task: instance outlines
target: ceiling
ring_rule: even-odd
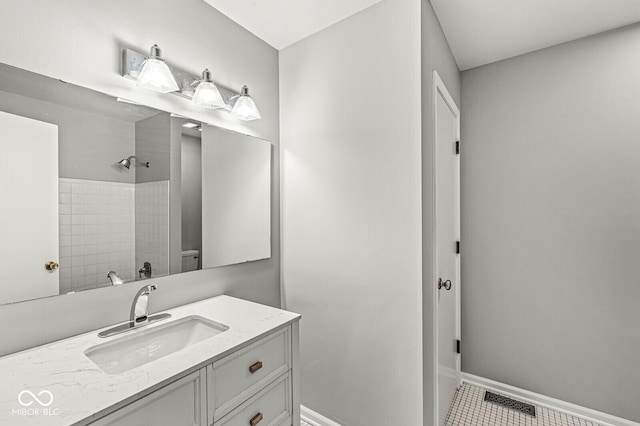
[[[634,23],[640,22],[640,0],[430,0],[433,6],[460,69],[465,70]],[[275,48],[282,49],[327,27],[381,1],[377,0],[203,0],[208,4]]]
[[[204,0],[210,5],[246,29],[278,50],[282,49],[360,11],[381,1],[382,0]]]
[[[464,70],[505,59],[612,29],[635,23],[640,21],[640,0],[484,0],[480,1],[468,0],[430,0],[433,6],[460,69]]]

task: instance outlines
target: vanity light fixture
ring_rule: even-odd
[[[249,94],[246,84],[242,89],[240,95],[236,96],[235,103],[232,110],[231,109],[231,114],[236,117],[242,119],[246,121],[256,120],[261,118],[260,114],[255,103]]]
[[[150,167],[150,163],[149,162],[145,162],[139,159],[138,157],[134,156],[130,156],[127,158],[123,159],[118,162],[118,164],[126,168],[127,169],[129,169],[131,165],[133,159],[133,164],[136,165],[143,166],[148,168]]]
[[[202,132],[202,124],[200,123],[188,120],[181,124],[183,128],[190,129],[196,130]]]
[[[247,86],[242,87],[241,94],[218,83],[214,84],[209,69],[204,69],[201,78],[172,64],[167,64],[161,57],[161,52],[156,44],[151,49],[151,53],[149,57],[142,53],[125,47],[122,52],[122,67],[121,72],[123,77],[137,81],[137,85],[161,92],[176,95],[190,100],[193,104],[219,110],[223,110],[238,118],[248,121],[260,119],[261,115],[254,101],[249,94]],[[162,69],[161,73],[163,77],[155,77],[150,83],[147,68],[155,75],[155,70]]]
[[[210,70],[206,69],[202,72],[202,79],[193,83],[192,86],[196,86],[195,92],[191,101],[196,105],[212,108],[225,108],[225,103],[218,89],[211,78]]]
[[[182,125],[182,127],[189,129],[191,129],[198,128],[200,125],[198,123],[190,121],[185,121]]]
[[[142,67],[136,83],[139,86],[162,93],[166,93],[178,91],[179,87],[171,71],[161,56],[161,50],[155,43],[150,50],[150,56],[142,63]]]

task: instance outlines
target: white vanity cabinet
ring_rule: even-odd
[[[149,426],[153,425],[190,426],[207,426],[206,406],[203,402],[206,397],[206,374],[204,368],[177,380],[162,388],[92,423],[91,426]]]
[[[300,314],[224,295],[220,295],[164,311],[171,317],[118,335],[102,338],[99,334],[114,327],[99,329],[0,358],[0,376],[4,379],[0,387],[0,425],[53,426],[299,426],[300,417],[299,330]],[[34,409],[40,400],[33,399],[44,392],[50,396],[45,417]],[[201,324],[216,323],[216,333],[201,333]],[[193,326],[182,327],[186,322]]]
[[[298,381],[296,361],[298,347],[297,336],[299,325],[295,322],[270,333],[249,345],[240,345],[238,349],[185,376],[143,397],[92,423],[91,426],[154,426],[159,425],[178,426],[288,426],[299,423],[299,404],[293,384]]]
[[[291,375],[287,373],[267,385],[255,395],[225,416],[213,423],[214,426],[286,426],[293,425],[291,389]],[[300,424],[299,419],[296,424]]]
[[[292,348],[291,341],[291,331],[289,327],[271,334],[252,344],[207,366],[207,383],[209,391],[208,406],[209,424],[220,425],[231,425],[235,424],[250,425],[253,418],[254,425],[282,425],[287,420],[291,423],[291,381],[290,377]],[[235,419],[229,421],[226,417]]]

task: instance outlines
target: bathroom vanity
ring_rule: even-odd
[[[299,425],[298,314],[226,296],[219,296],[169,310],[170,318],[105,338],[98,337],[98,333],[109,328],[94,331],[0,358],[0,425],[108,425],[233,426],[238,425],[261,426]]]

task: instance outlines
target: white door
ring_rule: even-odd
[[[59,245],[58,231],[58,126],[11,114],[0,112],[0,158],[2,162],[0,169],[0,232],[0,263],[2,267],[0,274],[0,304],[9,303],[48,296],[57,295],[59,291],[59,277],[58,270],[45,270],[45,262],[58,262]]]
[[[434,283],[437,317],[436,337],[437,393],[436,409],[438,414],[438,425],[444,425],[450,404],[460,383],[460,356],[457,350],[457,342],[460,337],[460,256],[457,252],[460,237],[459,168],[459,156],[457,152],[459,137],[459,111],[438,75],[434,70],[435,152],[435,228],[436,278]]]

